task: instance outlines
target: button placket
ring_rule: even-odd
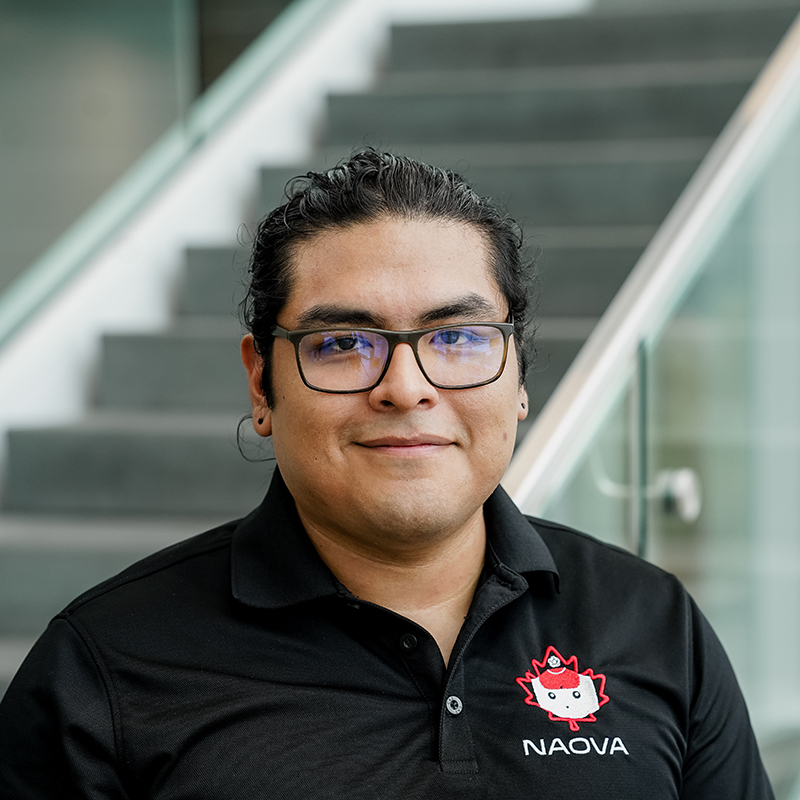
[[[478,767],[468,719],[468,703],[465,690],[463,661],[456,664],[446,687],[442,704],[440,723],[440,743],[439,747],[440,765],[443,772],[455,774],[474,773],[478,771]]]
[[[470,699],[466,691],[464,665],[469,644],[479,629],[494,612],[516,599],[527,589],[527,582],[518,575],[512,584],[490,578],[479,588],[459,640],[451,673],[441,700],[439,754],[441,771],[453,774],[478,772],[478,763],[469,725]],[[458,704],[448,708],[448,701],[454,699],[459,700],[461,711],[453,713]]]

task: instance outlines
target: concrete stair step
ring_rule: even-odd
[[[183,278],[178,288],[176,312],[181,315],[194,315],[223,314],[237,320],[238,305],[244,295],[244,289],[247,273],[248,253],[244,248],[232,247],[191,247],[186,249],[186,261]]]
[[[444,93],[458,94],[479,92],[608,90],[618,88],[638,88],[665,86],[713,85],[735,81],[753,81],[765,62],[765,57],[735,57],[700,60],[655,61],[632,64],[595,64],[560,66],[542,66],[507,68],[475,68],[465,67],[449,69],[419,70],[385,73],[373,93],[381,95]]]
[[[260,500],[269,482],[273,466],[271,444],[257,438],[248,422],[242,424],[243,447],[249,461],[237,449],[237,416],[228,414],[94,412],[79,423],[61,427],[9,430],[8,458],[2,502],[4,511],[72,515],[202,515],[230,517],[249,512]]]
[[[667,138],[570,140],[512,142],[506,141],[467,143],[430,143],[410,142],[392,143],[392,150],[425,162],[449,167],[460,173],[473,166],[492,167],[515,165],[532,166],[550,166],[584,164],[682,161],[702,158],[712,145],[714,137],[671,137]],[[319,162],[331,166],[350,153],[348,148],[333,146],[322,150]]]
[[[490,196],[503,205],[530,234],[536,233],[540,226],[579,226],[656,224],[661,221],[679,196],[698,164],[695,160],[669,160],[662,162],[629,162],[528,166],[524,165],[488,167],[470,165],[464,174],[478,192]]]
[[[452,143],[505,141],[510,142],[626,138],[716,136],[729,118],[751,84],[752,78],[738,79],[706,85],[687,84],[541,90],[512,88],[454,93],[449,92],[342,94],[328,96],[327,124],[322,138],[326,144],[351,145],[358,142],[383,142],[406,141]]]
[[[639,246],[578,247],[574,246],[557,247],[543,243],[543,251],[536,263],[541,299],[537,312],[545,318],[564,317],[590,317],[599,318],[604,312],[630,272],[644,248]]]
[[[0,550],[23,548],[33,551],[82,552],[94,549],[107,553],[120,552],[134,555],[137,559],[227,521],[228,515],[200,515],[135,517],[105,516],[89,516],[55,517],[51,515],[23,514],[0,512]]]
[[[393,71],[418,71],[466,68],[513,68],[538,66],[608,64],[743,57],[767,57],[796,15],[796,9],[767,2],[756,8],[699,9],[690,11],[666,10],[603,14],[597,13],[575,17],[431,25],[400,25],[392,29],[388,70]]]
[[[656,224],[661,221],[677,198],[699,163],[697,156],[677,158],[668,153],[664,160],[635,158],[624,160],[577,161],[545,164],[507,163],[495,165],[483,165],[478,161],[455,165],[480,194],[490,196],[504,205],[517,220],[525,223],[528,234],[536,232],[539,226],[633,225]],[[271,202],[283,177],[280,170],[267,169],[262,171],[262,203],[267,206]]]
[[[100,409],[131,409],[247,413],[249,404],[246,374],[239,355],[241,329],[236,321],[221,315],[217,317],[184,318],[168,331],[152,334],[110,334],[103,337],[101,358],[96,381],[96,403]],[[226,303],[227,296],[223,293],[216,295],[221,309]]]
[[[390,142],[376,143],[376,149],[387,149],[429,163],[453,169],[468,178],[482,195],[490,192],[472,179],[472,170],[500,168],[548,168],[605,165],[609,167],[616,164],[698,164],[713,143],[713,137],[678,137],[674,138],[570,141],[455,143]],[[312,169],[317,171],[331,168],[351,153],[351,146],[332,145],[322,149],[317,157],[305,164],[262,168],[261,174],[260,206],[264,214],[285,201],[284,190],[288,182]]]

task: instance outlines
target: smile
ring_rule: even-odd
[[[420,455],[441,450],[442,448],[455,444],[450,440],[443,437],[428,435],[419,435],[410,437],[388,436],[356,442],[360,446],[375,451],[395,455]]]

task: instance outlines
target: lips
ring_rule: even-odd
[[[420,448],[428,446],[444,446],[453,444],[452,440],[439,436],[427,434],[418,434],[411,436],[386,436],[359,441],[358,444],[364,447],[373,448]]]

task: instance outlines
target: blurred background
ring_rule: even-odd
[[[237,312],[251,233],[258,218],[277,204],[290,177],[333,164],[362,144],[400,152],[457,170],[521,221],[537,264],[538,320],[535,366],[527,382],[532,409],[504,484],[525,511],[561,521],[634,551],[681,576],[720,635],[738,674],[779,800],[800,798],[800,505],[800,33],[793,26],[800,0],[159,0],[0,0],[0,693],[49,618],[80,592],[159,547],[246,512],[260,501],[271,471],[268,449],[244,436],[244,459],[237,448],[237,421],[248,412]]]

